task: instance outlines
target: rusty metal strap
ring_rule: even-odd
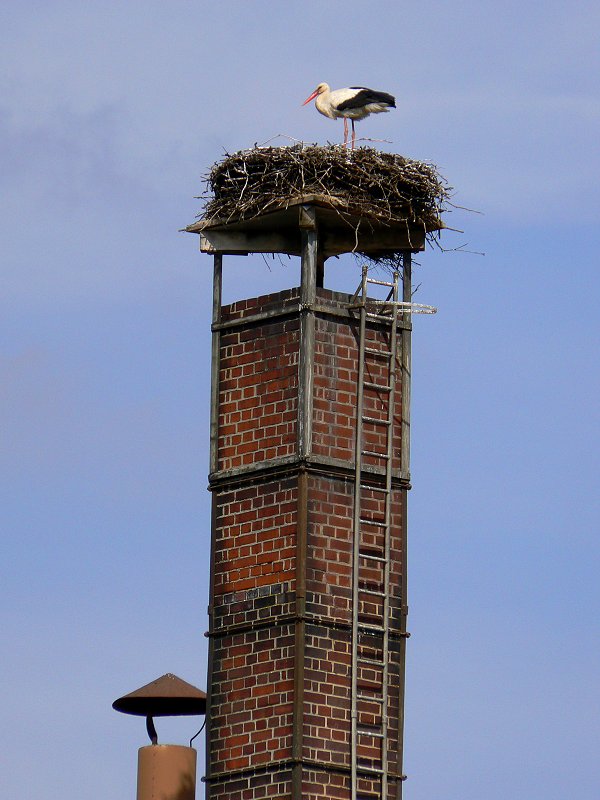
[[[211,639],[222,638],[229,635],[249,632],[270,627],[275,627],[303,622],[307,624],[334,630],[352,631],[352,624],[308,613],[304,615],[290,614],[247,622],[236,623],[216,629],[204,632],[204,636]],[[410,638],[410,633],[406,631],[389,631],[390,639],[398,640]]]
[[[299,765],[306,769],[319,770],[350,775],[351,771],[349,767],[311,759],[301,759],[290,758],[263,764],[208,774],[202,777],[202,783],[215,783],[238,777],[250,776],[283,770]],[[400,782],[406,780],[407,776],[403,774],[388,773],[388,780]],[[358,767],[357,773],[368,777],[372,774],[369,770]]]

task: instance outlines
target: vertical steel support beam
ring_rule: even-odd
[[[217,252],[214,256],[214,265],[212,319],[210,421],[210,462],[209,469],[212,474],[218,470],[218,432],[219,398],[220,348],[220,331],[214,327],[221,319],[222,293],[222,254]],[[208,658],[205,749],[205,765],[206,777],[209,778],[211,773],[211,712],[214,654],[215,641],[214,637],[209,637]],[[217,499],[214,491],[211,500],[211,536],[210,579],[208,617],[209,615],[209,633],[213,633],[214,625],[213,617],[215,540],[216,538],[216,511]],[[206,800],[210,798],[212,784],[207,780],[206,785]]]
[[[300,224],[302,245],[301,258],[301,292],[299,374],[298,397],[298,454],[301,459],[306,459],[311,455],[312,449],[313,385],[313,375],[315,336],[315,321],[314,306],[316,295],[317,261],[318,255],[318,234],[314,206],[302,206],[300,210]]]
[[[211,544],[208,615],[209,619],[208,660],[206,691],[205,738],[205,785],[205,800],[210,800],[212,785],[210,781],[211,771],[211,755],[212,721],[211,717],[214,662],[214,650],[216,642],[215,638],[209,635],[214,631],[214,568],[216,533],[216,522],[217,500],[216,493],[213,492],[211,498]]]
[[[318,246],[318,234],[314,206],[302,206],[300,210],[299,223],[302,244],[298,384],[298,456],[303,462],[310,457],[312,450],[313,378],[315,338],[315,317],[314,306],[316,297]],[[296,602],[293,726],[292,749],[292,800],[302,800],[304,689],[304,666],[306,631],[305,613],[306,607],[306,564],[308,545],[308,476],[305,465],[301,464],[298,479],[298,499],[296,549]]]
[[[214,259],[213,297],[212,312],[212,349],[211,372],[210,429],[210,474],[218,470],[219,390],[220,355],[220,331],[214,327],[221,321],[222,291],[222,253],[215,253]]]

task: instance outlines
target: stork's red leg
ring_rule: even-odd
[[[355,123],[353,118],[352,121],[352,142],[351,149],[353,150],[355,146]]]
[[[348,133],[348,127],[347,118],[345,117],[343,118],[344,122],[344,147],[347,147]]]

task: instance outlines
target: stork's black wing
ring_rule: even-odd
[[[387,93],[374,90],[364,87],[348,87],[357,91],[357,95],[345,101],[338,105],[338,110],[342,111],[356,108],[360,108],[372,103],[382,103],[395,108],[395,98],[391,95]]]

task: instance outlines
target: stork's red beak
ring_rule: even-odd
[[[318,89],[317,89],[304,101],[302,105],[306,105],[316,97],[318,93]]]

